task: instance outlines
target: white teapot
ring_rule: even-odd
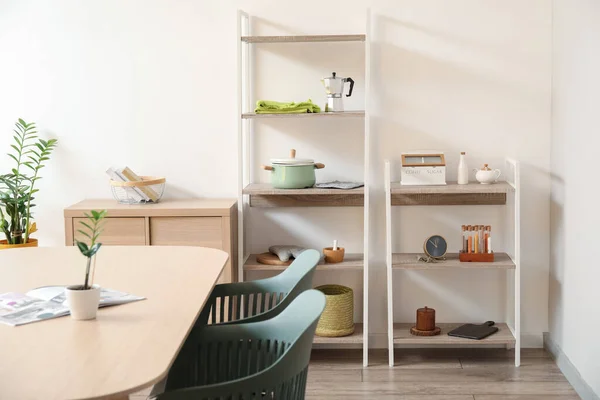
[[[476,172],[476,180],[482,184],[489,184],[496,183],[502,172],[498,169],[493,170],[488,167],[488,164],[484,164],[483,169],[474,169],[474,172]]]

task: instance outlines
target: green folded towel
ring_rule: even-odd
[[[259,114],[264,114],[271,113],[275,114],[302,113],[319,113],[321,110],[319,106],[315,104],[309,99],[307,101],[298,103],[293,102],[287,103],[272,101],[265,100],[261,100],[257,101],[256,106],[255,112]]]

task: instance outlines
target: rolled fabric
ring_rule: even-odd
[[[285,262],[289,261],[291,257],[296,258],[307,249],[302,247],[293,245],[275,245],[269,247],[269,252],[277,256],[281,260],[279,261]]]

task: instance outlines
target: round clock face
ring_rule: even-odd
[[[443,257],[446,253],[447,249],[447,244],[446,240],[442,237],[438,235],[433,235],[426,240],[424,244],[424,250],[427,255],[434,258],[439,258]]]

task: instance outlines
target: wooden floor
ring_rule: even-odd
[[[389,368],[387,364],[387,351],[374,350],[370,352],[370,367],[362,369],[362,351],[350,351],[328,350],[314,351],[310,366],[306,398],[313,400],[393,399],[398,400],[574,400],[579,398],[546,351],[539,349],[523,349],[521,368],[514,367],[514,352],[503,349],[397,349],[395,355],[395,368]]]
[[[359,399],[382,400],[392,399],[397,400],[573,400],[580,399],[560,371],[547,352],[541,349],[523,349],[522,354],[522,363],[520,368],[514,367],[514,352],[502,349],[396,349],[396,366],[390,369],[387,364],[387,350],[372,350],[370,354],[370,367],[362,368],[362,350],[314,350],[309,370],[306,400],[355,400]],[[143,400],[149,391],[130,396],[132,400]]]

